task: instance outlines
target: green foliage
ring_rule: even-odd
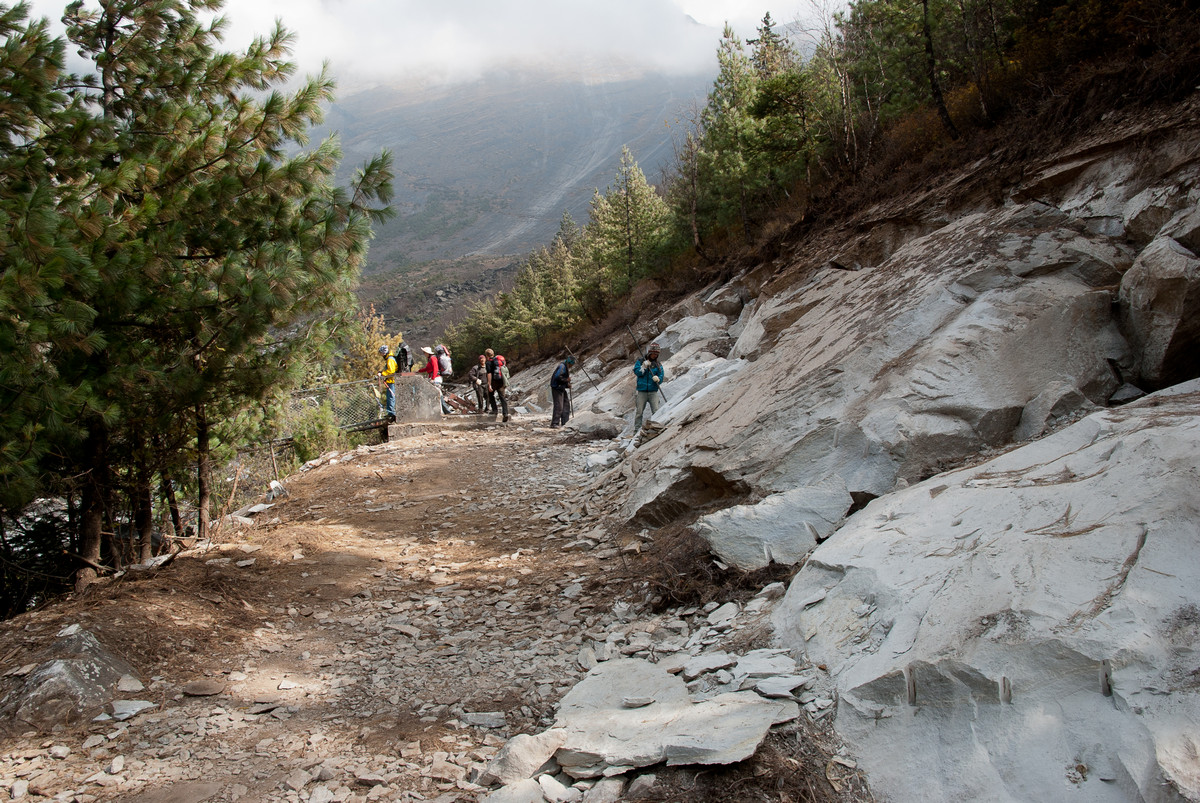
[[[332,97],[332,83],[324,74],[299,83],[291,93],[276,88],[290,77],[289,35],[281,26],[240,53],[221,52],[221,18],[203,22],[221,0],[102,0],[92,8],[73,2],[63,15],[70,47],[89,64],[85,76],[65,75],[61,57],[68,43],[50,38],[44,23],[25,23],[25,7],[0,8],[0,85],[9,97],[0,131],[0,248],[6,255],[0,278],[0,504],[11,514],[60,477],[80,478],[83,554],[97,558],[102,517],[116,515],[112,502],[117,491],[148,505],[154,477],[182,477],[193,464],[203,509],[206,462],[221,440],[209,423],[232,420],[308,370],[353,309],[352,295],[373,225],[386,217],[392,171],[387,153],[365,164],[347,190],[332,183],[340,156],[333,139],[308,148],[304,131],[321,120],[321,105]]]
[[[378,352],[379,347],[385,345],[389,347],[391,356],[395,356],[403,334],[399,332],[391,333],[387,329],[382,315],[376,313],[373,305],[366,310],[357,309],[354,316],[340,333],[341,360],[335,369],[336,373],[333,379],[337,381],[352,381],[370,378],[382,370],[385,360]]]
[[[343,444],[342,433],[338,428],[335,413],[327,403],[314,407],[310,407],[293,419],[293,441],[297,458],[302,463],[314,459],[324,453],[342,448]]]
[[[665,203],[647,182],[627,146],[622,152],[614,184],[602,195],[597,191],[591,203],[590,219],[583,236],[585,258],[592,282],[598,282],[610,297],[618,297],[629,292],[638,280],[654,272],[659,266],[660,251],[667,229],[669,211]]]

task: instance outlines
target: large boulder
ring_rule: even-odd
[[[1200,374],[1200,257],[1172,238],[1161,235],[1145,248],[1122,280],[1120,287],[1121,320],[1135,350],[1137,378],[1152,388]]]
[[[399,376],[395,377],[396,415],[398,422],[419,422],[438,421],[442,419],[441,397],[440,390],[423,376]]]
[[[1072,795],[1094,801],[1200,798],[1200,685],[1196,680],[1200,626],[1200,567],[1196,521],[1200,498],[1200,381],[1109,411],[1097,412],[1064,430],[980,465],[944,474],[872,502],[814,551],[774,614],[782,645],[804,649],[810,661],[828,666],[839,686],[837,728],[851,742],[876,792],[898,799],[1053,801]]]
[[[788,565],[800,562],[815,546],[838,526],[854,502],[843,484],[830,483],[824,486],[802,487],[772,495],[755,504],[733,506],[702,517],[695,526],[695,531],[708,542],[713,551],[727,563],[747,571],[763,568],[773,562]]]
[[[45,730],[75,723],[98,714],[113,698],[113,690],[122,677],[133,673],[133,669],[101,644],[92,634],[76,625],[67,627],[47,650],[47,656],[24,677],[23,682],[0,699],[0,715],[7,719]]]

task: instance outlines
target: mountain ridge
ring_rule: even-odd
[[[579,223],[586,222],[592,194],[607,187],[616,171],[622,147],[628,146],[652,183],[674,159],[670,124],[692,106],[703,103],[713,76],[629,72],[614,68],[570,75],[558,71],[498,70],[471,84],[377,86],[359,91],[333,104],[313,139],[337,133],[344,151],[342,181],[359,165],[382,150],[392,150],[395,162],[395,218],[377,226],[358,294],[364,306],[373,305],[393,329],[401,328],[405,335],[432,340],[440,337],[446,325],[462,317],[468,304],[504,288],[521,257],[552,240],[566,211]]]

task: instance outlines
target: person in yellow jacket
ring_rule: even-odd
[[[395,407],[395,398],[394,378],[398,370],[397,362],[389,353],[388,345],[381,345],[378,350],[380,355],[386,359],[384,370],[377,374],[377,379],[384,379],[386,391],[386,411],[388,422],[396,422]]]

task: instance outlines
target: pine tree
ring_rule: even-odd
[[[717,51],[719,70],[702,117],[703,131],[698,159],[702,192],[698,204],[698,215],[706,227],[739,224],[744,237],[749,237],[751,199],[754,192],[754,178],[750,172],[751,144],[756,134],[756,122],[750,113],[757,92],[757,75],[741,41],[727,25]]]
[[[614,183],[602,196],[598,190],[592,198],[587,235],[593,262],[605,272],[608,284],[607,291],[614,296],[627,292],[637,280],[651,272],[656,267],[657,255],[667,231],[668,211],[666,204],[648,183],[629,150],[624,147]]]
[[[757,30],[758,38],[746,41],[754,48],[751,60],[758,77],[762,80],[773,78],[794,69],[798,61],[797,53],[787,38],[775,31],[776,24],[772,21],[770,13],[766,12]]]
[[[78,211],[86,194],[84,155],[76,152],[77,140],[86,130],[86,118],[61,89],[64,43],[51,37],[46,21],[28,22],[28,5],[20,4],[10,9],[0,6],[0,97],[4,98],[4,112],[0,117],[0,298],[0,513],[20,510],[38,491],[38,462],[47,452],[50,437],[67,436],[69,410],[84,405],[87,390],[61,378],[47,355],[57,349],[91,350],[99,344],[89,331],[95,313],[83,299],[97,281],[76,238],[79,228],[96,224]],[[51,135],[51,129],[68,132],[62,139]]]
[[[331,98],[332,84],[325,75],[310,79],[289,95],[273,89],[293,71],[286,59],[290,36],[280,27],[239,55],[219,51],[223,20],[202,24],[199,14],[220,9],[220,0],[102,0],[94,10],[75,2],[66,9],[67,37],[94,66],[94,74],[59,79],[64,115],[43,121],[40,137],[65,155],[62,164],[75,170],[75,184],[55,176],[48,206],[69,219],[77,262],[62,279],[76,305],[85,309],[76,341],[54,341],[45,358],[65,386],[80,390],[62,404],[64,419],[86,433],[81,440],[67,433],[59,440],[58,453],[82,478],[83,558],[99,564],[102,523],[123,477],[144,495],[147,474],[177,472],[184,451],[153,446],[153,433],[167,433],[164,444],[181,444],[186,421],[196,459],[202,532],[207,524],[207,463],[213,423],[266,396],[302,362],[296,355],[351,306],[350,290],[363,260],[371,228],[391,192],[387,154],[364,166],[349,193],[332,185],[340,153],[332,140],[305,151],[305,129],[321,120],[320,104]]]

